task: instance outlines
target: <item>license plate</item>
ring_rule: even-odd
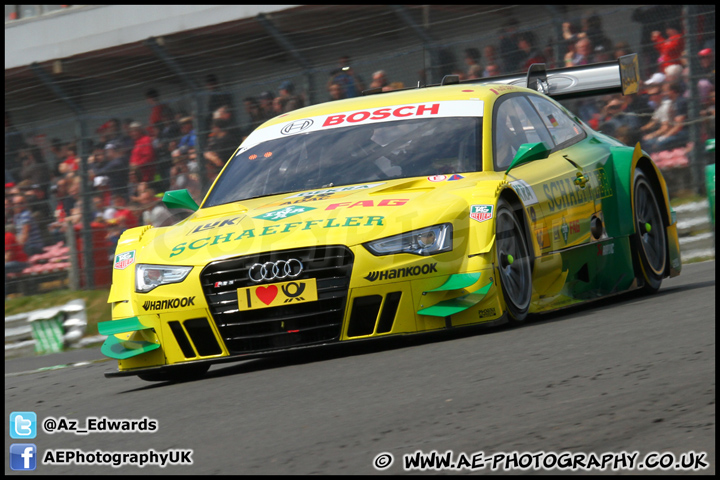
[[[243,311],[309,302],[318,300],[317,293],[316,279],[312,278],[310,279],[293,281],[264,285],[241,288],[237,289],[239,310]]]

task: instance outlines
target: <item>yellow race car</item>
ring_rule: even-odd
[[[526,75],[458,82],[457,77],[446,77],[441,85],[377,94],[307,107],[274,118],[253,132],[232,156],[198,208],[186,191],[167,192],[163,200],[169,208],[189,208],[195,212],[175,225],[158,228],[147,226],[126,230],[117,244],[110,298],[112,320],[98,324],[100,333],[108,336],[102,353],[119,361],[119,369],[105,376],[137,375],[146,380],[180,380],[203,375],[212,363],[242,359],[283,350],[483,324],[524,321],[529,314],[545,312],[634,289],[656,292],[664,277],[678,275],[681,267],[676,223],[662,174],[639,145],[631,148],[590,128],[553,99],[612,92],[632,93],[638,86],[637,60],[634,54],[614,62],[549,71],[535,64]]]

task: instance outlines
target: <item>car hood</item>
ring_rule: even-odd
[[[494,192],[501,178],[496,174],[470,173],[441,175],[335,187],[319,190],[280,194],[201,209],[176,225],[143,230],[137,235],[138,263],[197,265],[205,265],[208,261],[268,251],[330,244],[351,246],[428,226],[446,222],[454,222],[456,230],[467,223],[469,205],[478,191]],[[131,242],[121,240],[127,251],[132,248]]]

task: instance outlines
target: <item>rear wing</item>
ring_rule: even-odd
[[[613,61],[557,69],[546,71],[544,64],[532,64],[526,74],[518,74],[483,78],[459,83],[484,84],[496,83],[527,87],[557,99],[569,99],[589,96],[619,93],[627,95],[639,92],[640,79],[639,66],[637,54],[630,54]]]

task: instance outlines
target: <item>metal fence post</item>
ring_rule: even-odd
[[[688,102],[688,116],[689,140],[694,143],[690,158],[691,179],[694,191],[702,196],[705,192],[704,177],[705,158],[704,147],[701,143],[701,128],[699,103],[700,99],[698,87],[697,74],[700,70],[697,55],[699,51],[697,39],[698,32],[697,23],[698,9],[696,5],[685,5],[684,10],[684,16],[687,59],[689,72],[688,76],[690,95]]]
[[[82,270],[85,289],[91,289],[94,284],[94,268],[93,249],[92,228],[91,224],[94,219],[92,217],[92,209],[93,203],[92,196],[92,189],[89,183],[88,159],[91,149],[86,149],[85,141],[88,137],[87,122],[84,115],[79,115],[77,122],[77,134],[80,140],[77,145],[77,154],[80,160],[81,195],[82,217],[82,232],[81,232],[83,248],[81,253],[83,260],[83,266]]]
[[[79,269],[78,254],[75,233],[72,223],[67,219],[64,224],[65,226],[65,231],[66,243],[70,250],[70,260],[71,266],[69,274],[69,280],[70,288],[73,292],[79,290]]]

